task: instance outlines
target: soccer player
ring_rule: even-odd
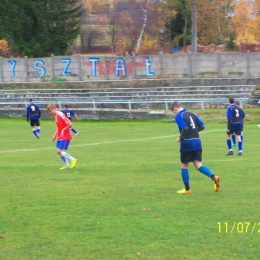
[[[204,130],[204,124],[199,118],[199,117],[183,108],[179,102],[173,102],[171,105],[171,111],[176,115],[175,120],[178,126],[180,134],[180,136],[175,140],[180,143],[180,150],[181,172],[182,178],[184,185],[184,189],[176,192],[179,194],[192,194],[190,187],[189,180],[189,174],[188,170],[189,162],[193,162],[196,169],[208,177],[212,179],[214,186],[215,192],[218,192],[220,188],[220,178],[212,173],[210,169],[202,164],[202,146],[200,137],[198,132]]]
[[[236,133],[235,134],[237,138],[238,146],[238,156],[242,156],[242,142],[241,135],[243,128],[243,123],[245,115],[243,109],[235,104],[234,98],[230,97],[232,98],[229,98],[229,106],[227,110],[227,121],[228,119],[227,128],[227,138],[226,136],[227,141],[227,145],[229,150],[227,154],[229,157],[229,155],[233,155],[233,152],[232,145],[230,137],[232,133]]]
[[[26,108],[27,123],[30,119],[30,123],[32,130],[33,133],[36,137],[38,140],[40,137],[40,130],[41,132],[40,125],[41,111],[39,105],[36,104],[32,101],[34,100],[30,98],[29,101],[29,103]]]
[[[62,112],[58,111],[56,106],[54,103],[50,103],[49,105],[48,103],[47,109],[49,113],[53,115],[57,126],[57,130],[54,134],[52,138],[53,143],[56,139],[57,140],[56,145],[58,155],[61,160],[65,165],[64,167],[60,168],[61,170],[66,169],[74,168],[76,164],[77,160],[73,157],[64,151],[64,150],[68,150],[69,144],[70,144],[70,140],[72,140],[72,136],[70,130],[71,125],[72,127],[72,123]],[[69,162],[70,160],[71,164]]]
[[[233,132],[231,138],[232,136],[232,146],[235,147],[236,147],[236,134],[234,133]],[[241,136],[241,141],[243,144],[243,127],[242,125]],[[234,103],[238,106],[240,106],[239,101],[235,101]],[[243,126],[244,124],[244,119],[245,115],[243,115]],[[243,112],[244,114],[244,111]]]
[[[71,122],[72,122],[72,116],[74,116],[78,121],[79,119],[75,112],[74,111],[69,109],[68,105],[65,105],[64,107],[64,111],[63,109],[62,111]],[[75,135],[75,136],[79,135],[79,132],[78,132],[73,128],[72,127],[70,128],[71,130]]]

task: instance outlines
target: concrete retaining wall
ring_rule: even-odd
[[[176,54],[123,57],[113,57],[83,56],[79,55],[75,56],[56,56],[40,58],[4,58],[0,57],[0,82],[10,82],[14,83],[23,82],[48,82],[53,78],[61,78],[70,82],[81,81],[111,81],[141,79],[176,78],[242,78],[260,77],[260,53],[251,53],[218,53]]]

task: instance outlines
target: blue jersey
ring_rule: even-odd
[[[26,109],[27,121],[30,117],[30,120],[36,120],[40,118],[41,117],[41,113],[39,105],[36,104],[32,102],[27,105]]]
[[[237,130],[242,130],[243,128],[243,121],[245,117],[245,115],[243,109],[235,104],[233,104],[229,106],[227,110],[227,114],[228,126],[227,125],[228,130],[232,131]]]
[[[71,122],[72,120],[72,116],[75,115],[75,112],[69,109],[66,109],[62,110],[62,111]]]
[[[180,151],[183,152],[187,152],[199,150],[202,150],[202,146],[200,138],[198,132],[204,129],[204,123],[194,114],[184,109],[183,109],[175,116],[175,120],[178,126],[180,134],[181,134],[180,147]]]

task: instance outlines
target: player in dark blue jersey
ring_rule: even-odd
[[[228,155],[233,155],[232,143],[230,137],[234,132],[237,138],[238,146],[238,155],[241,156],[242,154],[242,145],[241,132],[242,134],[244,120],[245,114],[242,108],[235,104],[234,98],[229,98],[229,106],[227,110],[227,122],[228,120],[227,127],[227,145],[229,150],[227,154]]]
[[[30,121],[30,123],[32,130],[33,133],[39,140],[40,136],[40,132],[41,130],[40,125],[41,111],[39,105],[35,104],[33,101],[33,99],[29,99],[29,104],[27,105],[26,110],[27,122]]]
[[[182,178],[185,188],[176,193],[183,194],[191,194],[190,186],[189,181],[189,174],[188,170],[189,162],[193,162],[194,166],[198,170],[202,173],[211,178],[214,184],[214,188],[215,192],[219,191],[220,187],[220,178],[214,175],[211,170],[207,167],[202,165],[202,147],[201,140],[199,136],[199,131],[201,131],[205,128],[204,123],[200,120],[198,116],[184,109],[179,102],[173,102],[171,105],[171,109],[175,115],[175,120],[178,126],[180,134],[180,136],[175,140],[180,143],[180,150],[181,172]]]
[[[75,112],[74,111],[69,109],[68,105],[65,105],[64,107],[64,111],[63,109],[62,111],[71,122],[72,122],[72,116],[74,116],[78,121],[79,119]],[[70,128],[71,130],[75,135],[75,136],[79,135],[79,132],[78,132],[73,128],[72,127]]]
[[[232,146],[235,147],[236,145],[236,138],[237,138],[235,133],[232,133],[231,138],[232,136]],[[243,127],[242,125],[241,136],[241,141],[243,144]],[[240,106],[239,101],[235,101],[234,103],[238,106]],[[244,116],[245,118],[244,110],[243,112],[243,126],[244,124]]]

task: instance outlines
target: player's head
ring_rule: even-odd
[[[64,108],[68,109],[66,108],[70,107],[68,105],[64,105]]]
[[[179,111],[183,109],[181,103],[180,103],[176,101],[172,103],[171,106],[171,111],[173,111],[173,113],[177,114]]]
[[[31,97],[29,100],[30,103],[34,101],[33,100]]]
[[[229,97],[229,102],[230,104],[234,104],[234,102],[235,102],[233,97],[231,97],[230,99]]]
[[[55,104],[53,103],[49,103],[47,107],[47,109],[49,113],[54,115],[55,113],[56,115],[57,109],[57,108]]]

